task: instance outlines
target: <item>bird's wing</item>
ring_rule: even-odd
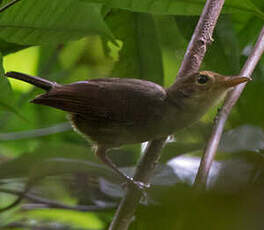
[[[166,91],[160,86],[154,83],[148,81],[135,79],[103,78],[105,79],[97,79],[86,81],[78,82],[66,85],[58,85],[46,93],[39,96],[32,101],[34,103],[47,105],[73,113],[85,114],[88,119],[94,119],[98,120],[102,119],[110,121],[123,122],[143,122],[152,118],[159,116],[163,113],[164,100],[166,99]]]

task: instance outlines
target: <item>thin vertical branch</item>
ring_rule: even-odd
[[[213,39],[213,32],[225,0],[207,0],[204,8],[197,25],[193,34],[190,42],[188,46],[183,60],[177,76],[178,77],[186,76],[199,71],[202,62],[204,57],[207,50],[208,45],[212,43]],[[172,86],[167,89],[172,96],[176,85],[176,81]]]
[[[225,123],[228,117],[231,110],[239,98],[246,84],[246,83],[239,85],[233,90],[229,93],[222,108],[216,118],[213,128],[212,133],[207,145],[203,156],[201,160],[200,166],[195,180],[195,187],[205,187],[210,169],[215,155],[222,135]],[[264,26],[261,31],[258,39],[251,53],[243,67],[240,73],[241,76],[245,76],[250,77],[255,68],[256,65],[260,59],[264,51]]]
[[[134,214],[137,204],[140,200],[142,193],[133,185],[128,187],[126,194],[124,198],[121,202],[116,213],[109,229],[112,230],[127,230]],[[146,184],[148,183],[154,169],[160,157],[160,152],[165,142],[165,139],[159,139],[161,140],[156,140],[149,142],[144,155],[138,165],[136,171],[134,178],[137,181],[141,181]]]
[[[200,19],[196,27],[186,52],[179,71],[178,76],[179,77],[185,76],[199,71],[202,61],[207,49],[207,46],[213,42],[213,32],[216,24],[224,3],[224,0],[211,0],[206,2],[204,9],[200,17]]]
[[[199,69],[208,46],[212,41],[212,34],[223,5],[225,0],[207,0],[204,8],[191,40],[188,47],[178,74],[178,77],[198,71]],[[124,197],[121,202],[117,210],[113,220],[110,226],[109,230],[127,230],[132,219],[134,215],[135,211],[137,205],[140,200],[142,194],[133,186],[129,186]],[[142,182],[146,184],[149,183],[150,178],[153,171],[158,161],[160,156],[160,152],[165,142],[165,139],[161,139],[149,142],[143,157],[137,167],[134,179]],[[172,94],[174,89],[174,84],[168,89]]]

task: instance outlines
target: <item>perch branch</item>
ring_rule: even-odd
[[[137,204],[140,200],[142,194],[138,189],[133,186],[129,186],[126,192],[125,196],[122,200],[117,210],[109,229],[112,230],[127,230],[134,214]],[[141,181],[146,184],[149,183],[150,178],[153,171],[160,157],[160,152],[165,142],[165,139],[159,139],[161,140],[156,140],[149,142],[144,155],[138,165],[136,171],[134,178],[137,181]]]
[[[203,58],[205,54],[207,45],[212,42],[212,34],[219,15],[225,0],[207,0],[201,16],[195,30],[191,40],[188,47],[178,74],[178,77],[198,71],[202,62]],[[135,211],[137,205],[140,200],[142,194],[133,186],[129,186],[126,191],[126,193],[118,208],[110,226],[109,230],[127,230],[132,219],[134,215]],[[137,167],[134,179],[138,181],[142,181],[143,183],[148,184],[150,180],[151,174],[155,167],[160,157],[160,152],[165,142],[165,139],[159,139],[148,143],[148,146],[145,151],[144,155],[141,160]],[[173,91],[173,84],[169,89]]]
[[[233,90],[229,93],[222,108],[216,118],[213,128],[211,136],[208,142],[203,155],[195,181],[194,185],[197,187],[205,187],[210,169],[222,135],[225,123],[227,119],[232,108],[240,96],[246,84],[246,83],[239,85]],[[250,77],[255,68],[256,65],[260,59],[264,51],[264,26],[261,31],[258,39],[251,53],[243,67],[240,73],[241,76],[245,76]]]

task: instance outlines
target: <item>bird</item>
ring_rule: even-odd
[[[18,72],[13,71],[5,73],[6,77],[12,78],[26,82],[46,91],[45,93],[34,98],[31,102],[37,104],[48,106],[65,111],[69,113],[69,118],[74,130],[91,140],[95,143],[96,147],[95,153],[100,160],[111,168],[126,181],[131,182],[137,186],[142,187],[140,182],[135,181],[130,177],[121,171],[112,161],[107,154],[110,149],[128,144],[140,143],[166,137],[181,129],[189,126],[200,119],[209,109],[220,101],[226,94],[231,89],[237,85],[249,81],[250,77],[238,76],[226,76],[210,71],[201,71],[184,76],[176,79],[175,83],[170,88],[165,88],[153,82],[145,80],[128,78],[101,78],[75,82],[68,84],[62,84],[42,78]]]

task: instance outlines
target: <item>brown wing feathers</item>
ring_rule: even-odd
[[[69,112],[83,114],[88,119],[104,119],[109,121],[128,122],[143,122],[151,117],[159,116],[162,114],[166,93],[164,89],[154,83],[142,80],[132,79],[122,79],[114,78],[96,79],[87,81],[77,82],[71,84],[61,85],[48,80],[16,72],[7,72],[6,76],[24,81],[34,85],[47,91],[46,93],[38,96],[32,100],[32,103],[47,105],[56,108]]]

